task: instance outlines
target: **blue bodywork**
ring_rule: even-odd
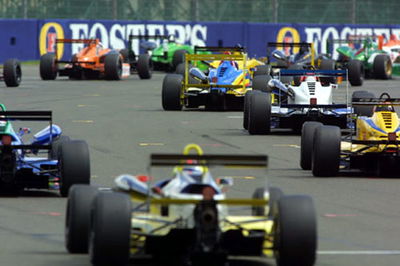
[[[211,85],[215,84],[218,85],[224,85],[228,84],[231,85],[237,78],[237,77],[243,73],[243,70],[237,69],[237,67],[233,65],[237,62],[227,61],[221,61],[221,64],[215,69],[210,69],[208,77]],[[215,88],[211,87],[211,91],[217,91],[225,93],[227,92],[228,88]],[[213,82],[213,80],[217,80],[217,82]]]

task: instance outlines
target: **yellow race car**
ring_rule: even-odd
[[[177,73],[166,75],[163,81],[162,92],[162,105],[165,110],[182,110],[183,107],[190,108],[197,108],[204,105],[207,110],[243,110],[244,95],[247,91],[252,89],[252,79],[255,74],[269,74],[268,66],[264,65],[264,63],[255,59],[248,60],[247,55],[243,47],[196,47],[196,52],[202,52],[202,54],[185,54],[185,63],[184,68],[177,66]],[[202,70],[196,66],[198,62],[209,65],[207,72]]]
[[[122,175],[116,178],[116,187],[108,191],[100,191],[93,186],[83,185],[76,186],[71,189],[68,200],[66,226],[66,246],[70,253],[85,253],[89,250],[92,263],[96,265],[126,265],[130,259],[147,256],[153,259],[157,265],[224,265],[231,255],[238,256],[247,256],[276,257],[278,265],[285,266],[299,265],[304,266],[314,265],[317,245],[316,214],[312,199],[308,196],[300,195],[285,196],[280,189],[261,187],[255,190],[252,198],[229,198],[226,191],[229,186],[233,185],[233,179],[254,178],[254,170],[258,169],[265,173],[267,162],[267,156],[257,155],[204,155],[202,150],[198,145],[190,144],[185,147],[183,154],[151,154],[150,165],[153,169],[150,175],[142,176]],[[211,175],[217,173],[217,168],[235,174],[230,176],[220,175],[218,179]],[[161,170],[164,179],[156,179],[154,168]],[[165,172],[166,167],[172,168],[172,177],[165,179],[171,172]],[[242,175],[241,170],[247,173]]]
[[[307,170],[311,169],[314,176],[334,176],[338,174],[339,170],[350,170],[357,169],[369,175],[386,176],[399,176],[400,164],[400,146],[399,148],[400,126],[399,118],[393,106],[400,105],[400,98],[391,98],[387,93],[383,93],[378,99],[372,93],[364,91],[358,91],[353,93],[352,100],[352,104],[354,112],[354,128],[349,135],[342,136],[339,128],[335,126],[323,126],[319,123],[315,122],[308,122],[303,125],[302,131],[300,164],[303,169]]]

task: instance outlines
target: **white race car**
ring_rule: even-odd
[[[204,155],[200,147],[194,144],[188,144],[184,150],[184,154],[151,154],[151,166],[164,170],[160,173],[165,176],[165,167],[173,167],[173,177],[150,185],[150,180],[155,179],[155,175],[143,176],[121,175],[116,180],[117,187],[109,191],[99,192],[96,187],[80,185],[72,188],[68,200],[66,226],[66,245],[69,253],[90,253],[92,263],[96,265],[126,265],[130,259],[142,255],[152,257],[158,265],[224,265],[229,255],[242,256],[276,256],[279,265],[286,266],[296,265],[303,266],[314,266],[317,243],[316,216],[313,201],[309,196],[301,195],[284,196],[281,189],[261,187],[255,190],[252,198],[230,198],[226,193],[226,185],[233,185],[231,177],[223,176],[219,179],[213,178],[210,172],[211,166],[216,173],[216,166],[221,166],[220,170],[231,171],[236,177],[240,177],[240,168],[248,175],[254,175],[255,168],[263,170],[260,176],[264,181],[267,156],[259,155]],[[248,213],[242,211],[247,206]],[[239,209],[231,206],[243,206]]]
[[[276,77],[272,78],[266,75],[255,77],[255,82],[261,85],[261,78],[264,84],[260,91],[251,91],[247,93],[245,97],[244,116],[243,126],[251,134],[269,134],[271,128],[290,128],[297,132],[301,130],[302,124],[306,121],[318,121],[324,124],[339,126],[341,128],[347,128],[349,124],[348,116],[351,112],[351,108],[346,104],[335,104],[333,101],[333,90],[339,86],[334,82],[338,76],[341,77],[346,77],[346,71],[342,70],[291,70],[281,69]],[[297,77],[293,79],[293,85],[282,83],[281,77]]]

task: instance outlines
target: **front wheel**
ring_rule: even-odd
[[[271,93],[257,93],[250,98],[249,111],[248,118],[249,116],[248,130],[251,135],[268,134],[270,133],[271,119]]]
[[[380,79],[390,79],[392,76],[392,63],[389,56],[385,54],[379,54],[374,58],[373,67],[373,71],[375,78]]]
[[[361,86],[363,83],[364,73],[363,67],[363,63],[359,60],[350,60],[347,67],[348,69],[348,77],[349,81],[352,86]]]
[[[153,68],[151,59],[149,54],[140,54],[138,58],[137,67],[137,71],[140,78],[141,79],[150,79],[152,76],[152,72]]]
[[[181,100],[182,86],[183,77],[179,74],[167,74],[164,78],[163,84],[162,87],[162,105],[164,110],[182,110],[183,105]]]
[[[17,87],[21,84],[22,74],[20,62],[16,59],[9,59],[4,63],[3,70],[3,76],[5,83],[7,87]]]
[[[314,133],[317,128],[318,127],[323,125],[322,123],[318,122],[310,121],[306,121],[308,122],[303,123],[301,135],[301,146],[300,161],[300,165],[303,170],[311,170],[312,159],[313,143]]]

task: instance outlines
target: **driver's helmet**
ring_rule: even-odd
[[[169,35],[168,38],[168,42],[173,43],[171,42],[175,42],[175,36],[173,35]]]
[[[184,166],[182,169],[182,173],[187,175],[194,179],[196,183],[197,182],[202,182],[202,179],[205,173],[205,168],[201,166]]]

